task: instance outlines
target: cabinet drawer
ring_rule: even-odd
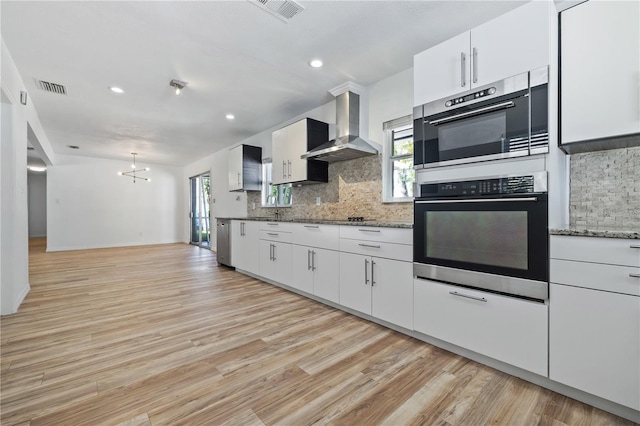
[[[290,222],[285,222],[268,221],[264,222],[260,222],[259,229],[261,230],[276,231],[280,231],[291,232],[294,224]]]
[[[421,279],[414,279],[414,330],[535,373],[547,377],[548,323],[548,307],[543,304],[521,300],[475,290],[471,290]]]
[[[411,245],[413,241],[413,229],[377,227],[342,225],[340,228],[340,238],[354,239],[381,242],[386,242],[400,244],[407,244]]]
[[[281,242],[290,243],[291,241],[291,232],[283,232],[275,230],[272,231],[268,230],[260,230],[260,240],[277,241]]]
[[[640,296],[640,277],[632,277],[630,274],[640,275],[640,268],[636,267],[603,264],[565,260],[551,259],[550,264],[550,281],[556,283],[569,285],[577,287],[587,288],[631,295]]]
[[[585,237],[552,235],[550,239],[550,257],[553,259],[559,259],[608,264],[640,267],[640,240],[634,239],[601,238],[595,237]]]
[[[340,251],[369,256],[391,259],[407,261],[411,262],[413,258],[413,253],[412,246],[403,244],[397,244],[364,240],[340,239]]]
[[[298,223],[293,224],[292,239],[293,244],[308,246],[333,250],[338,250],[339,246],[339,226],[333,225],[307,224]]]

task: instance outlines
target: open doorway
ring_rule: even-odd
[[[210,174],[207,173],[192,177],[190,179],[190,243],[201,247],[210,248],[211,235],[210,220],[210,196],[211,192],[210,181]]]

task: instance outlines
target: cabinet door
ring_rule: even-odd
[[[288,182],[287,177],[288,140],[288,128],[286,127],[281,129],[277,130],[272,133],[272,182],[274,185]]]
[[[315,268],[314,273],[314,277],[313,294],[327,300],[338,303],[339,301],[339,284],[340,280],[339,261],[339,252],[332,250],[312,248],[312,267]]]
[[[405,262],[373,257],[372,262],[372,316],[409,329],[413,329],[413,264],[409,262]]]
[[[306,246],[294,245],[292,247],[292,277],[290,286],[308,293],[313,294],[314,272],[311,265],[312,261],[311,257],[312,253],[312,249]]]
[[[274,243],[270,241],[260,240],[259,247],[260,247],[259,252],[259,274],[266,279],[275,280],[275,265],[273,259],[273,247]]]
[[[604,398],[640,411],[640,297],[554,284],[550,285],[550,341],[549,345],[550,379]]]
[[[229,150],[228,155],[229,171],[228,180],[229,190],[238,190],[242,189],[242,184],[243,178],[242,174],[243,166],[243,146],[241,145]]]
[[[243,233],[242,231],[245,223],[237,220],[231,220],[231,258],[232,266],[239,269],[244,269],[244,239],[242,235]]]
[[[307,152],[307,119],[301,120],[288,126],[288,144],[287,175],[287,182],[293,182],[302,181],[307,179],[307,160],[300,157]]]
[[[462,92],[470,89],[470,81],[471,59],[469,55],[470,45],[470,32],[463,33],[414,56],[414,106],[417,106]]]
[[[273,251],[274,261],[273,280],[284,285],[291,285],[292,277],[292,244],[289,243],[273,242],[274,246]]]
[[[638,84],[640,69],[640,3],[636,1],[590,1],[561,12],[561,77],[562,144],[567,143],[635,133],[640,132],[640,90]]]
[[[367,314],[371,314],[371,257],[341,252],[339,259],[340,266],[339,287],[339,303],[344,306]]]
[[[259,222],[253,221],[244,221],[244,230],[242,239],[243,241],[242,248],[244,252],[242,256],[242,269],[259,276],[260,273],[260,251],[259,228]]]
[[[549,66],[549,23],[551,2],[532,1],[471,30],[471,85],[476,87],[544,66]]]

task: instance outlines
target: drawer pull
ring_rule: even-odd
[[[276,236],[280,235],[277,233],[269,233],[268,231],[267,235]]]
[[[359,229],[359,231],[366,232],[378,232],[376,233],[382,232],[378,229]]]
[[[278,226],[278,223],[267,223],[267,225],[272,226]]]
[[[640,244],[632,244],[631,243],[630,248],[633,248],[640,249]]]
[[[379,245],[373,245],[361,243],[360,242],[359,246],[373,248],[381,248],[381,246]]]
[[[317,225],[304,225],[305,228],[311,228],[316,229],[320,227]]]
[[[630,273],[629,276],[633,278],[640,278],[640,274]]]
[[[450,291],[449,294],[456,296],[467,298],[484,302],[487,302],[487,299],[483,297],[479,297],[462,294],[455,291]]]

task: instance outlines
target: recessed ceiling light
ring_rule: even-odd
[[[323,62],[319,59],[314,59],[309,62],[309,65],[314,68],[319,68],[323,66]]]
[[[42,172],[46,171],[46,167],[28,166],[28,169],[35,172]]]
[[[75,150],[79,149],[79,146],[75,145],[67,145],[68,148],[73,149],[77,149]]]
[[[231,120],[235,119],[235,116],[232,114],[228,114],[224,117],[226,117],[226,119]]]
[[[109,87],[109,88],[112,92],[120,94],[124,93],[124,90],[122,88],[114,86]]]

